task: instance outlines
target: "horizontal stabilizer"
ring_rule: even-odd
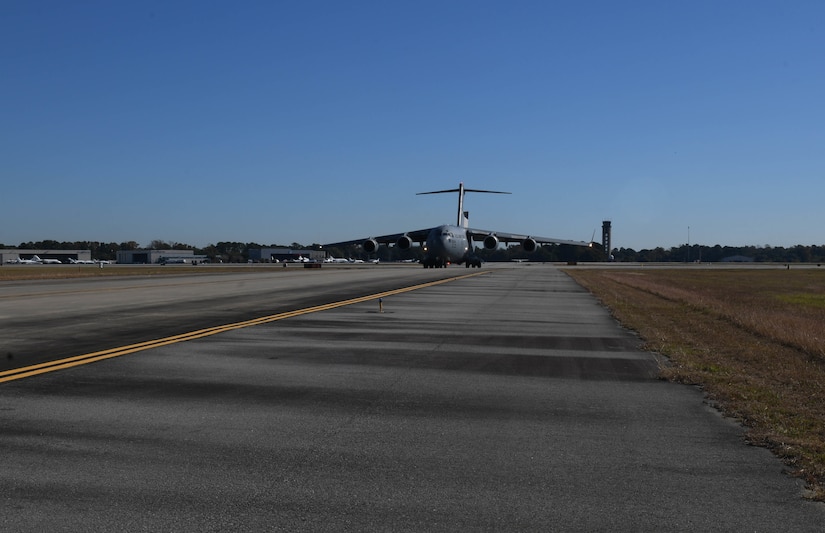
[[[464,187],[463,182],[461,182],[458,188],[454,189],[436,191],[417,193],[419,195],[449,193],[458,192],[459,194],[457,225],[461,227],[467,227],[468,223],[466,218],[463,217],[464,211],[463,204],[464,206],[464,192],[471,192],[485,193],[498,194],[512,194],[509,192],[474,189],[468,189]]]

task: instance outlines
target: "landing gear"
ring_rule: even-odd
[[[447,261],[440,258],[425,258],[422,262],[423,268],[446,268],[447,264]]]

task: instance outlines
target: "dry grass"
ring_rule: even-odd
[[[589,270],[567,269],[570,275],[604,302],[623,325],[638,332],[649,350],[666,355],[672,364],[662,369],[662,378],[679,382],[700,385],[710,398],[726,415],[736,417],[748,428],[747,437],[751,443],[770,448],[807,481],[816,499],[825,500],[825,270],[678,269],[623,270],[606,268]]]

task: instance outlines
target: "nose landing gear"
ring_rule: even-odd
[[[428,258],[423,259],[422,264],[424,268],[446,268],[447,264],[448,264],[446,260],[439,257],[433,258]]]

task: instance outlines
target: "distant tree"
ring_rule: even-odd
[[[670,260],[669,256],[662,247],[658,247],[652,250],[642,250],[638,255],[638,261],[643,262],[665,262]]]
[[[796,245],[793,249],[789,250],[789,261],[798,262],[811,262],[811,251],[810,247],[800,245]]]
[[[239,262],[246,261],[244,255],[246,251],[246,244],[237,242],[218,242],[215,246],[215,251],[217,252],[217,256],[222,260],[226,262]]]
[[[606,254],[601,246],[586,247],[578,246],[573,246],[572,248],[575,253],[577,261],[586,262],[603,262],[607,260]]]
[[[111,261],[116,260],[119,247],[117,243],[111,242],[113,243],[102,243],[98,246],[97,253],[95,257],[98,259]]]
[[[621,262],[637,262],[637,254],[635,250],[631,248],[613,248],[612,253],[614,261]]]
[[[487,262],[495,262],[510,261],[510,251],[504,248],[496,248],[491,250],[480,247],[476,247],[475,250],[476,254],[482,259]]]
[[[158,250],[171,249],[173,243],[168,243],[165,241],[159,239],[155,239],[150,242],[147,249]]]
[[[55,240],[46,240],[35,243],[35,248],[48,249],[60,249],[60,243]]]

